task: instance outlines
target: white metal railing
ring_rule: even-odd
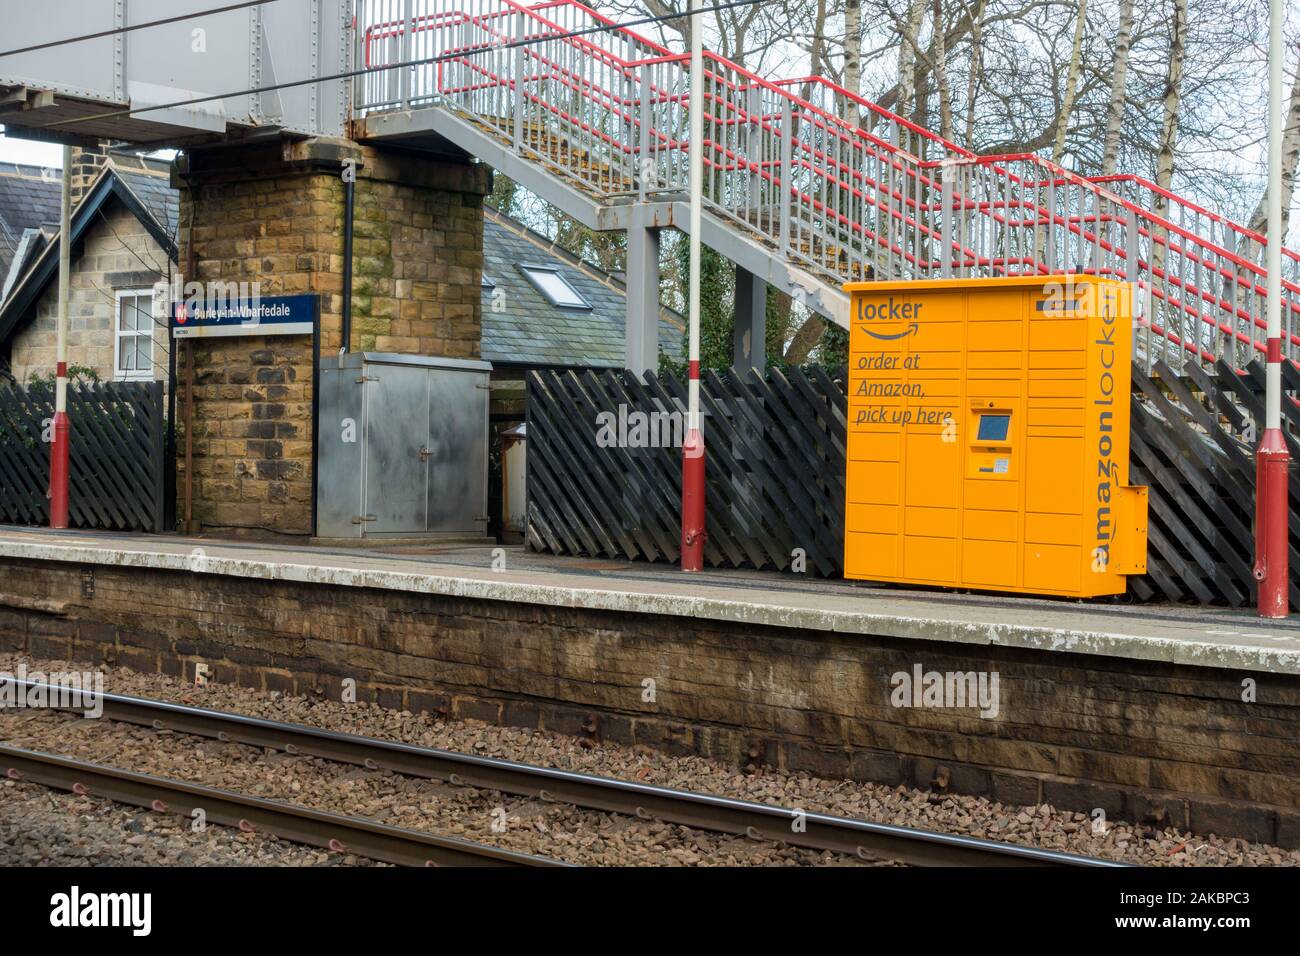
[[[1264,346],[1263,238],[1133,176],[1090,181],[1031,154],[983,158],[972,154],[819,77],[769,81],[713,54],[706,54],[705,208],[782,257],[834,284],[860,279],[1077,273],[1116,277],[1134,283],[1142,315],[1136,350],[1147,361],[1247,364]],[[369,68],[414,61],[419,65],[368,73],[354,84],[354,110],[359,114],[390,109],[446,108],[468,118],[510,147],[603,201],[685,192],[688,185],[688,59],[623,28],[575,37],[566,34],[612,21],[573,0],[521,5],[508,0],[357,0],[357,63]],[[1283,354],[1300,360],[1300,255],[1287,251]]]

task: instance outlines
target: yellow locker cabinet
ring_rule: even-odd
[[[965,280],[852,283],[847,456],[845,574],[848,578],[998,591],[1081,597],[1124,593],[1127,575],[1146,573],[1147,488],[1128,486],[1132,312],[1126,284],[1080,275]]]

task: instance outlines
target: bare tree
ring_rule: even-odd
[[[1125,111],[1127,88],[1127,78],[1134,19],[1134,0],[1120,0],[1118,29],[1116,35],[1110,94],[1107,112],[1107,119],[1101,168],[1103,175],[1114,175],[1116,168],[1120,137]]]
[[[965,0],[961,0],[965,16],[972,22],[969,43],[969,61],[966,90],[965,107],[965,126],[963,140],[963,145],[970,149],[974,139],[976,116],[976,103],[982,79],[982,24],[985,6],[981,3],[977,4],[977,9],[973,12]]]
[[[1289,226],[1292,200],[1294,196],[1298,162],[1300,162],[1300,64],[1298,64],[1293,80],[1282,140],[1282,232],[1285,237]],[[1268,197],[1266,188],[1249,220],[1249,228],[1266,236],[1268,227]]]
[[[908,10],[907,17],[900,32],[898,52],[898,104],[895,112],[907,119],[914,114],[917,77],[918,75],[917,64],[920,47],[920,35],[924,18],[925,7],[924,0],[908,0]]]
[[[946,33],[943,0],[933,0],[933,21],[934,27],[932,37],[933,59],[932,69],[936,75],[940,117],[940,135],[951,143],[955,138],[953,121],[946,41]]]
[[[843,76],[842,85],[852,94],[861,95],[861,43],[862,39],[861,0],[845,0],[845,11],[844,15],[845,27]],[[856,104],[846,100],[843,113],[845,121],[857,126],[859,120],[859,110]]]
[[[1175,148],[1178,136],[1182,90],[1183,71],[1188,23],[1188,0],[1173,0],[1173,18],[1169,45],[1167,77],[1163,99],[1162,124],[1156,159],[1156,184],[1167,191],[1172,185],[1175,163]],[[1155,202],[1155,210],[1160,217],[1166,215],[1168,208],[1168,200],[1158,193]]]
[[[1067,134],[1071,117],[1073,113],[1079,77],[1082,67],[1083,41],[1086,24],[1087,0],[1079,0],[1072,45],[1062,105],[1056,121],[1055,136],[1052,154],[1052,161],[1057,164],[1061,163],[1065,151]]]
[[[810,312],[793,337],[783,356],[784,361],[792,365],[801,365],[806,363],[815,346],[820,342],[826,327],[826,322],[821,316]]]

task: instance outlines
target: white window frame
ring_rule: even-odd
[[[518,268],[530,283],[552,306],[557,308],[592,311],[593,307],[568,277],[563,270],[553,265],[532,263],[519,263]],[[542,272],[549,273],[562,283],[572,294],[578,302],[560,302],[534,277],[533,272]]]
[[[154,348],[153,301],[155,290],[151,288],[144,289],[124,289],[115,291],[115,307],[112,323],[114,341],[112,375],[113,381],[153,381],[155,377],[154,370]],[[151,324],[147,333],[149,340],[149,367],[144,370],[123,371],[120,367],[121,347],[122,340],[127,337],[134,338],[145,333],[133,331],[123,331],[120,324],[123,299],[140,297],[149,299],[148,312]]]

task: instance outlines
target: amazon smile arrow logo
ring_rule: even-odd
[[[888,341],[902,339],[918,331],[920,327],[918,323],[912,322],[906,330],[896,333],[882,333],[873,331],[869,328],[864,330],[867,334],[876,339]]]

